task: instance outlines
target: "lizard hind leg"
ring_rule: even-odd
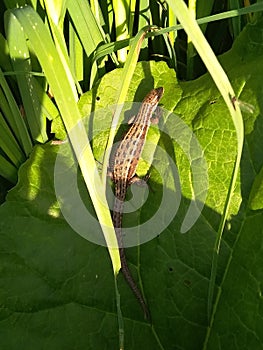
[[[150,178],[151,175],[152,174],[148,173],[143,177],[141,178],[136,175],[129,181],[129,185],[135,184],[140,187],[145,188],[147,186],[150,191],[153,192],[155,192],[154,191],[149,182],[148,182]]]

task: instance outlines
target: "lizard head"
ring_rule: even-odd
[[[159,101],[163,95],[164,91],[164,89],[163,87],[159,87],[152,90],[147,94],[143,101],[143,103],[149,104],[154,106],[158,104]]]

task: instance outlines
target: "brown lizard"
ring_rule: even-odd
[[[117,148],[115,154],[114,159],[112,176],[115,187],[115,197],[113,213],[113,221],[118,243],[121,262],[121,270],[127,282],[139,301],[144,313],[145,318],[150,319],[150,314],[145,301],[130,272],[127,262],[123,245],[122,232],[122,223],[123,207],[128,186],[135,181],[136,177],[135,175],[139,159],[141,155],[143,147],[145,143],[147,132],[151,123],[152,122],[156,123],[156,119],[152,117],[162,96],[164,91],[163,86],[150,91],[144,99],[138,113],[132,121],[132,124]]]

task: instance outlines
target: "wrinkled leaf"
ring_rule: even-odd
[[[165,92],[162,102],[165,109],[173,111],[192,129],[203,149],[208,168],[209,186],[205,206],[198,220],[188,233],[180,234],[180,228],[193,195],[191,168],[195,165],[189,160],[175,140],[162,133],[156,138],[178,167],[182,196],[179,209],[169,226],[156,238],[141,246],[127,249],[127,257],[133,274],[142,286],[152,315],[153,328],[145,321],[137,301],[120,275],[119,282],[122,309],[125,322],[125,339],[126,349],[150,348],[155,349],[260,349],[263,343],[262,328],[262,253],[263,221],[262,210],[252,211],[249,205],[254,181],[262,168],[263,131],[262,126],[262,73],[261,64],[263,53],[261,37],[263,22],[246,27],[232,50],[221,58],[239,99],[255,106],[254,114],[244,114],[246,137],[238,182],[231,202],[230,213],[221,248],[217,275],[213,317],[209,326],[207,320],[207,297],[214,243],[230,180],[236,153],[236,135],[227,109],[212,82],[210,77],[206,75],[194,81],[178,85],[174,73],[163,63],[138,63],[128,96],[129,100],[141,101],[145,93],[154,86],[164,86]],[[18,184],[9,194],[7,202],[0,209],[1,268],[0,277],[1,323],[0,327],[1,345],[3,349],[36,349],[41,345],[41,349],[92,349],[97,348],[118,349],[118,327],[115,304],[114,281],[109,257],[106,248],[91,243],[75,233],[62,217],[54,191],[54,167],[59,146],[35,146],[33,154],[20,170]],[[171,176],[162,177],[157,173],[165,174],[170,168],[167,158],[157,151],[154,153],[147,201],[140,210],[125,216],[125,225],[140,223],[153,215],[162,197],[161,192],[163,188],[169,189],[169,194],[174,195],[179,191],[178,183],[173,183]],[[84,115],[89,115],[90,111],[102,109],[112,104],[119,84],[120,69],[105,76],[95,90],[85,95],[80,103],[80,109]],[[110,123],[110,114],[97,113],[87,121],[90,134],[96,133],[93,143],[96,158],[100,161],[105,147],[107,134],[105,130]],[[165,114],[161,119],[160,128],[165,129],[168,135],[176,135],[176,117]],[[87,227],[87,231],[100,235],[99,225]],[[81,190],[81,195],[88,208],[90,204],[87,193]],[[74,170],[65,157],[65,168],[69,173]],[[149,136],[156,136],[157,130],[152,128]],[[78,176],[79,188],[82,189],[82,178]]]

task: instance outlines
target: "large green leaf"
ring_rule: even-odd
[[[263,221],[262,210],[253,210],[252,199],[256,197],[256,209],[262,208],[263,199],[255,195],[263,164],[262,155],[263,141],[262,118],[262,74],[261,63],[263,56],[261,40],[263,29],[263,22],[246,27],[237,41],[235,47],[221,59],[239,98],[254,105],[255,114],[244,114],[246,137],[239,178],[231,203],[228,224],[223,236],[217,274],[213,316],[209,325],[207,319],[207,299],[213,249],[217,231],[227,194],[236,155],[236,134],[229,113],[208,74],[194,81],[178,85],[174,72],[163,63],[141,63],[137,65],[127,99],[140,101],[152,86],[164,86],[166,92],[161,102],[167,110],[173,111],[192,129],[203,149],[208,168],[209,186],[205,206],[197,222],[187,233],[181,234],[180,229],[193,194],[193,179],[190,170],[194,168],[197,157],[189,160],[175,138],[166,136],[152,127],[149,140],[157,139],[178,166],[182,193],[180,207],[174,219],[162,234],[144,245],[127,249],[127,256],[133,274],[142,286],[151,311],[153,327],[145,321],[137,301],[121,276],[118,281],[125,324],[125,349],[261,349],[263,345],[262,326],[262,291]],[[74,232],[61,215],[54,189],[54,167],[60,146],[46,145],[35,147],[31,157],[20,170],[18,184],[10,193],[0,212],[1,253],[0,288],[1,311],[0,332],[2,349],[93,349],[97,348],[118,349],[118,327],[115,302],[114,281],[110,260],[106,248],[91,243]],[[111,115],[103,112],[104,108],[114,103],[120,81],[121,73],[121,68],[106,75],[92,92],[85,94],[79,105],[83,113],[102,110],[88,120],[90,134],[97,134],[92,141],[96,159],[101,160],[106,141],[107,132],[100,132],[110,126]],[[169,175],[169,164],[158,148],[153,155],[149,194],[145,205],[134,213],[125,215],[125,224],[140,223],[151,216],[160,202],[163,188],[168,189],[170,194],[175,196],[179,189]],[[170,135],[178,135],[177,117],[164,114],[159,126]],[[75,171],[69,159],[62,156],[67,174]],[[99,225],[87,227],[87,231],[100,235]],[[90,207],[89,198],[84,190],[80,193],[86,206]],[[170,211],[178,204],[175,200],[166,211]],[[80,175],[78,179],[79,188],[84,189]],[[182,128],[179,136],[185,136]],[[144,189],[134,189],[142,193]]]

